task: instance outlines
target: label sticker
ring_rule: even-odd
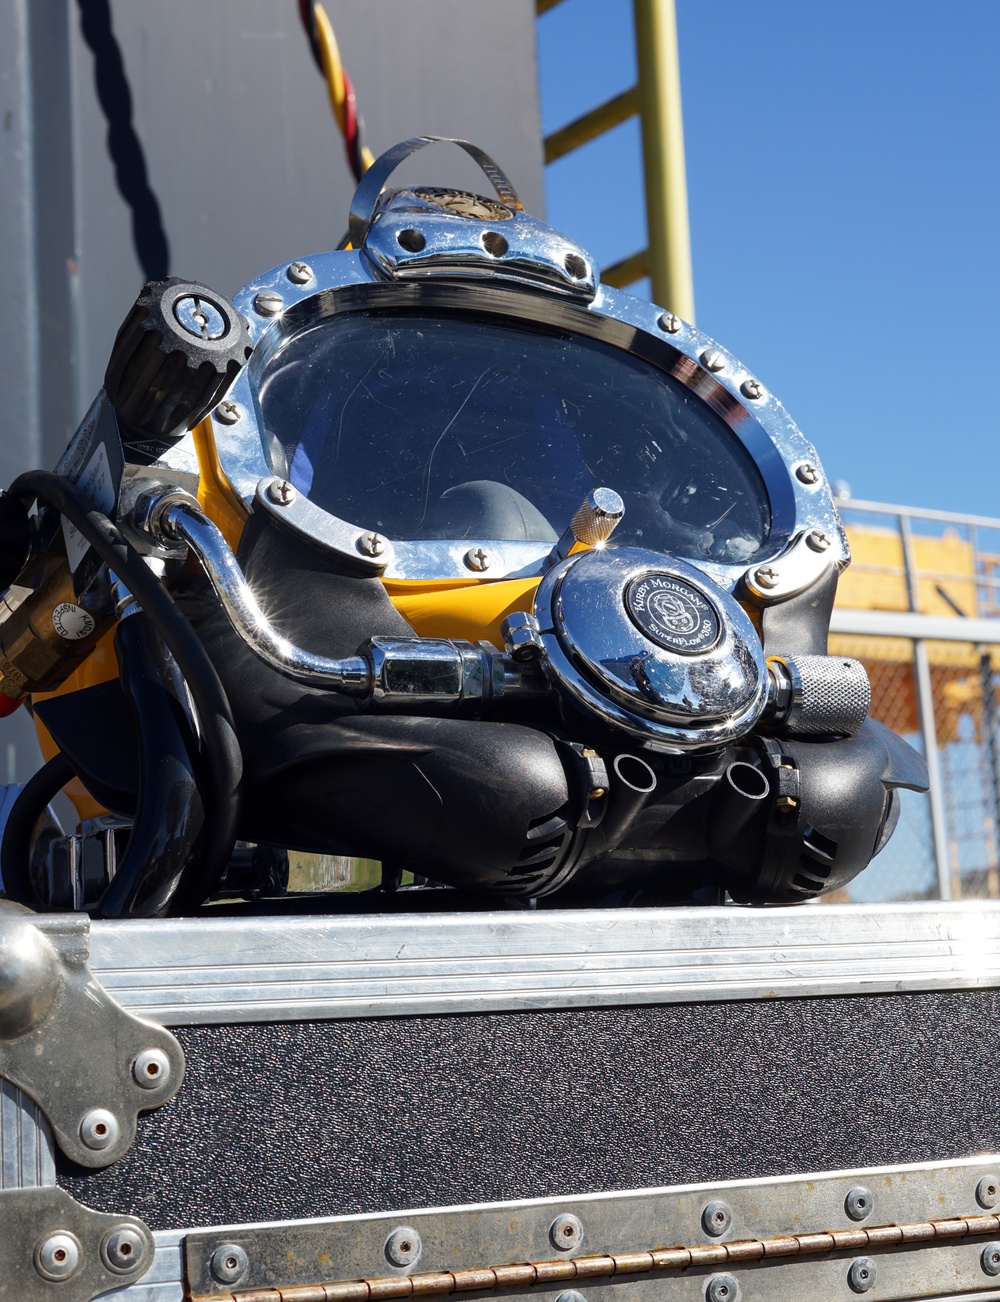
[[[78,487],[92,505],[107,514],[115,507],[116,493],[106,446],[100,442],[77,480]],[[87,541],[73,525],[63,517],[61,523],[71,572],[75,572],[89,547]]]
[[[57,605],[52,612],[52,620],[53,628],[60,637],[72,641],[82,640],[94,631],[95,621],[89,612],[74,603],[65,602]]]
[[[722,630],[719,615],[709,601],[691,585],[670,574],[652,573],[631,581],[625,593],[625,607],[632,620],[645,635],[664,649],[683,654],[696,655],[713,648],[720,639]]]

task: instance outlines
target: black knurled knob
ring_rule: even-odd
[[[118,332],[105,375],[105,389],[115,410],[129,459],[143,461],[154,460],[206,415],[222,398],[250,356],[252,345],[247,326],[229,299],[203,285],[174,278],[147,282]]]

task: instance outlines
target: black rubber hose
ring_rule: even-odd
[[[157,633],[146,615],[136,613],[125,618],[114,633],[122,687],[133,711],[138,733],[140,770],[139,796],[132,832],[118,869],[93,912],[98,917],[161,917],[178,906],[195,907],[202,902],[201,838],[206,826],[206,813],[198,783],[196,735],[182,705],[168,689],[157,666],[162,654]]]
[[[48,804],[76,774],[67,757],[60,752],[35,772],[25,785],[10,810],[0,844],[0,872],[6,897],[33,908],[47,908],[47,903],[39,897],[30,874],[30,859],[34,829]]]
[[[189,622],[177,607],[171,595],[107,516],[93,508],[76,486],[61,476],[41,470],[24,473],[10,485],[9,494],[41,502],[55,509],[75,526],[103,561],[124,581],[175,659],[191,693],[201,723],[210,787],[206,800],[209,815],[202,864],[204,895],[210,895],[223,875],[236,837],[240,813],[242,757],[229,701],[212,662]]]

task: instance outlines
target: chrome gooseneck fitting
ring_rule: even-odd
[[[358,656],[336,659],[316,655],[297,646],[277,632],[266,617],[221,531],[204,515],[195,499],[173,489],[149,495],[137,508],[134,518],[158,541],[186,544],[198,559],[234,629],[253,652],[278,672],[306,685],[332,689],[362,699],[366,708],[381,711],[435,709],[482,714],[507,691],[533,687],[530,671],[523,672],[491,645],[440,639],[370,639]]]

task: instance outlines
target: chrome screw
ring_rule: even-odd
[[[873,1260],[866,1257],[855,1259],[850,1268],[848,1274],[848,1285],[854,1292],[861,1293],[869,1291],[876,1282],[876,1267]]]
[[[215,410],[216,418],[222,423],[228,425],[233,425],[239,422],[243,415],[243,409],[239,404],[231,400],[225,400],[219,403]]]
[[[757,569],[754,574],[754,580],[761,588],[768,589],[772,589],[778,585],[780,575],[772,566],[765,566]]]
[[[282,297],[274,291],[261,291],[254,298],[254,309],[260,315],[267,317],[275,317],[283,311],[284,305]]]
[[[658,323],[660,329],[669,334],[674,334],[679,332],[682,323],[680,318],[671,313],[666,313],[659,316]]]
[[[117,1140],[119,1135],[119,1125],[115,1116],[109,1110],[97,1108],[92,1110],[85,1115],[81,1123],[80,1130],[81,1139],[88,1148],[98,1151],[111,1147]]]
[[[34,1253],[34,1262],[36,1270],[43,1278],[54,1281],[62,1281],[71,1277],[81,1265],[82,1249],[77,1237],[67,1231],[59,1231],[49,1235],[37,1243]]]
[[[830,545],[830,539],[822,530],[812,530],[806,536],[806,542],[809,548],[816,552],[823,552],[829,549]]]
[[[987,1275],[994,1276],[1000,1275],[1000,1242],[990,1242],[983,1248],[980,1259],[982,1269]]]
[[[116,1228],[105,1235],[100,1248],[100,1255],[106,1266],[115,1273],[124,1274],[139,1270],[143,1265],[147,1247],[144,1236],[136,1227],[126,1224]]]
[[[711,1277],[705,1289],[705,1295],[707,1302],[739,1302],[741,1295],[739,1283],[731,1274],[718,1274]]]
[[[764,393],[763,387],[758,380],[751,378],[744,381],[741,385],[741,391],[744,396],[750,399],[760,399]]]
[[[709,1203],[703,1208],[701,1218],[702,1227],[707,1234],[713,1237],[720,1237],[725,1234],[732,1224],[732,1210],[728,1204],[720,1200],[716,1200]]]
[[[584,1237],[584,1228],[581,1220],[573,1214],[562,1214],[553,1221],[549,1228],[549,1237],[552,1244],[557,1250],[568,1251],[578,1248]]]
[[[170,1062],[165,1053],[158,1049],[149,1049],[139,1054],[132,1065],[133,1078],[140,1087],[147,1090],[159,1088],[167,1082],[171,1071]]]
[[[276,479],[269,484],[266,491],[270,501],[279,506],[290,506],[296,498],[297,494],[293,485],[286,480]]]
[[[724,370],[726,366],[726,359],[720,351],[713,349],[707,349],[701,355],[700,360],[703,366],[708,370],[712,372],[720,372]]]
[[[210,301],[191,295],[180,298],[174,305],[174,315],[179,324],[190,334],[207,340],[217,339],[224,335],[227,327],[226,319]]]
[[[817,483],[820,478],[820,472],[818,468],[811,463],[806,462],[799,465],[796,469],[796,476],[802,483],[810,485]]]
[[[299,285],[303,285],[309,283],[313,278],[313,272],[311,267],[307,263],[300,261],[295,261],[290,264],[287,269],[286,274],[289,280],[293,283]]]
[[[210,1263],[210,1270],[215,1279],[221,1283],[235,1283],[239,1281],[248,1269],[249,1259],[243,1248],[234,1244],[226,1244],[221,1246],[213,1253]]]
[[[489,553],[485,552],[481,546],[474,549],[470,549],[464,556],[464,562],[467,567],[475,571],[484,571],[490,567],[491,563],[491,558]]]
[[[388,1236],[384,1248],[385,1255],[390,1264],[399,1267],[413,1266],[420,1258],[422,1251],[421,1235],[411,1227],[403,1226],[397,1228]]]
[[[976,1186],[975,1197],[980,1206],[985,1209],[992,1209],[1000,1200],[1000,1182],[994,1174],[983,1177]]]
[[[373,557],[377,557],[385,551],[386,541],[382,536],[374,532],[362,535],[358,540],[357,545],[362,552],[367,555]]]
[[[857,1186],[850,1189],[845,1199],[845,1209],[848,1216],[855,1221],[862,1221],[870,1215],[874,1206],[874,1198],[870,1190],[863,1186]]]

